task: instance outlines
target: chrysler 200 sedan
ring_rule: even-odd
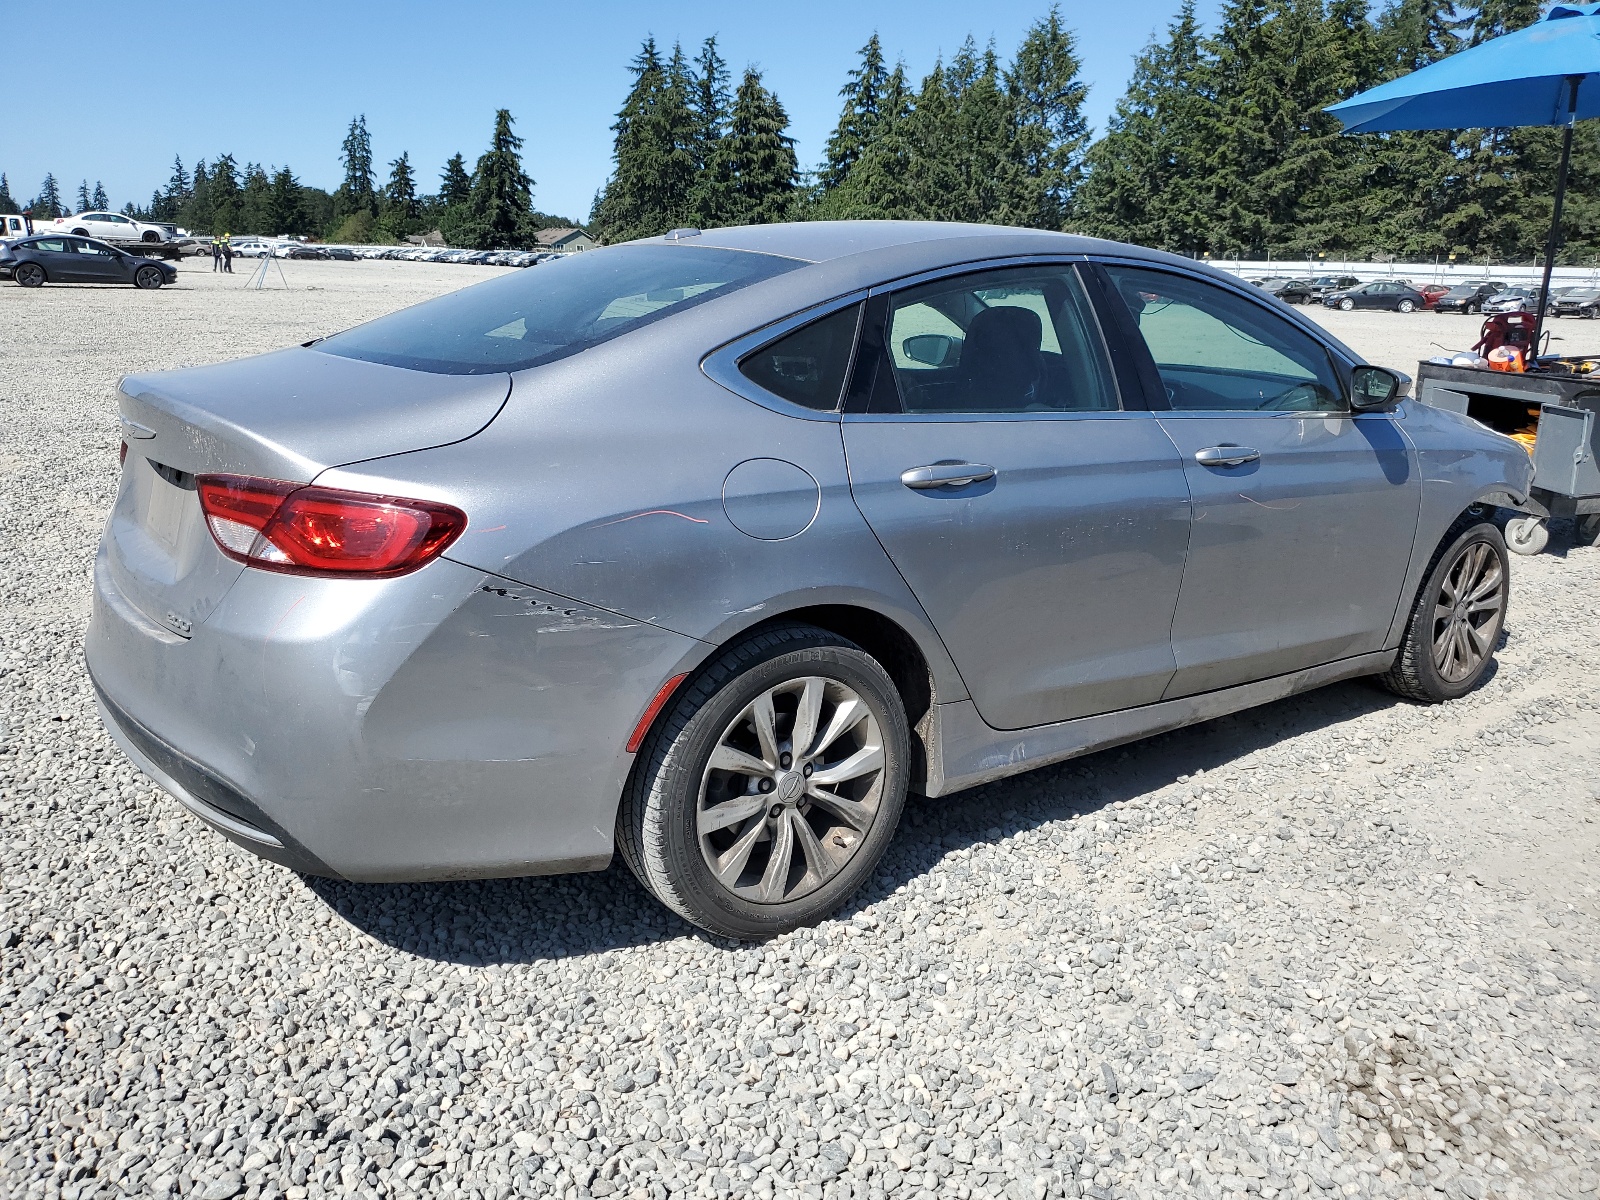
[[[862,885],[893,835],[908,789],[933,797],[1359,675],[1418,701],[1448,701],[1475,687],[1489,667],[1508,604],[1507,554],[1491,508],[1523,503],[1532,467],[1520,445],[1463,417],[1406,400],[1402,384],[1258,289],[1178,257],[1064,234],[936,223],[818,223],[670,233],[498,278],[316,341],[251,359],[123,379],[119,393],[125,464],[97,563],[87,657],[109,731],[139,766],[210,826],[261,855],[306,873],[373,882],[523,875],[604,868],[616,850],[662,902],[710,931],[752,939],[823,918]]]

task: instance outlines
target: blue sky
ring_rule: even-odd
[[[69,37],[60,54],[9,55],[0,79],[0,112],[28,117],[0,122],[0,165],[20,203],[35,195],[46,171],[54,172],[69,198],[83,177],[103,180],[116,208],[164,184],[175,152],[186,162],[231,151],[238,160],[291,165],[303,182],[332,188],[340,179],[339,146],[351,116],[364,111],[381,165],[408,150],[425,189],[431,191],[446,157],[460,149],[470,165],[486,146],[495,108],[508,107],[516,119],[538,208],[582,219],[609,169],[610,123],[630,81],[626,67],[646,35],[692,47],[713,33],[735,72],[755,63],[788,109],[803,165],[815,165],[838,114],[838,91],[861,46],[874,30],[917,79],[971,33],[1009,57],[1029,25],[1048,12],[1048,0],[880,0],[874,4],[829,0],[782,5],[716,0],[694,4],[615,2],[589,5],[389,2],[151,3],[106,8],[131,22],[126,42],[107,28]],[[1092,122],[1100,129],[1127,82],[1134,54],[1174,15],[1180,0],[1119,0],[1110,6],[1068,0],[1061,5],[1064,21],[1078,33]],[[1219,0],[1201,0],[1200,15],[1213,17]]]

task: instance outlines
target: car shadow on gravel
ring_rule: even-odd
[[[948,851],[987,842],[1152,792],[1184,776],[1225,769],[1257,750],[1404,702],[1358,679],[987,785],[943,799],[910,798],[901,828],[876,874],[834,920],[848,919],[934,866]],[[734,944],[704,933],[666,910],[634,878],[619,858],[604,872],[549,877],[412,884],[361,884],[307,877],[306,886],[347,922],[396,950],[430,960],[473,966],[525,963],[591,954],[689,936],[725,946]]]

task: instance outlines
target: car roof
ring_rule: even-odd
[[[971,223],[919,221],[818,221],[769,224],[704,230],[688,237],[665,236],[638,240],[640,244],[690,244],[779,255],[815,264],[895,250],[894,259],[926,258],[931,267],[964,260],[1038,253],[1063,254],[1111,254],[1179,263],[1192,270],[1194,260],[1143,248],[1068,233]]]

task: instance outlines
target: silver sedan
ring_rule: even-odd
[[[371,882],[523,875],[604,868],[616,849],[661,901],[708,930],[753,939],[826,917],[864,883],[893,835],[908,789],[933,797],[1363,674],[1418,702],[1458,698],[1484,677],[1507,611],[1508,561],[1493,510],[1524,502],[1532,468],[1520,445],[1469,420],[1404,398],[1404,380],[1359,358],[1274,298],[1186,259],[1070,235],[990,227],[883,222],[682,230],[495,279],[306,345],[229,363],[122,380],[122,483],[96,563],[87,656],[107,726],[131,758],[190,810],[237,843],[302,872]]]

